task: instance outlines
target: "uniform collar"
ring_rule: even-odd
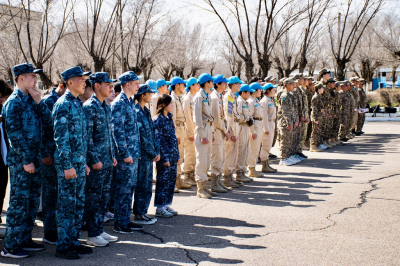
[[[200,89],[200,93],[204,99],[204,97],[207,98],[208,98],[209,95],[205,92],[203,88]]]
[[[15,87],[16,94],[20,97],[22,101],[27,102],[28,98],[29,100],[29,95],[25,95],[18,87]]]
[[[82,102],[80,98],[79,97],[75,97],[70,93],[71,92],[67,90],[65,94],[66,99],[71,100],[79,100],[77,101]]]
[[[145,105],[143,109],[142,108],[139,104],[138,102],[135,106],[138,110],[139,109],[140,112],[150,113],[150,111]]]
[[[93,103],[94,101],[98,106],[103,107],[105,106],[105,102],[104,100],[102,104],[97,97],[96,98],[95,94],[92,94],[91,99],[93,99]]]
[[[56,88],[53,88],[51,92],[51,95],[57,98],[57,99],[61,97],[60,96],[56,91]]]

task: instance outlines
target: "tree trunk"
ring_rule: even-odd
[[[269,70],[271,69],[272,63],[269,56],[266,56],[266,58],[264,57],[259,57],[258,62],[259,63],[262,75],[261,78],[263,79],[267,77],[268,75]]]
[[[346,80],[345,79],[346,69],[346,64],[349,60],[345,58],[341,59],[342,58],[336,58],[336,74],[337,80],[342,81]]]
[[[307,65],[307,58],[306,60],[305,56],[302,55],[299,63],[299,73],[303,73]]]
[[[247,82],[250,82],[253,76],[253,72],[254,64],[252,58],[247,58],[245,61],[245,70]]]
[[[94,71],[96,72],[100,72],[102,71],[105,64],[105,59],[101,58],[95,59],[97,58],[93,58],[94,64]]]
[[[392,86],[393,90],[395,88],[396,74],[396,70],[398,66],[399,65],[393,65],[392,70]]]
[[[241,79],[241,74],[243,66],[243,62],[242,60],[238,60],[237,65],[237,67],[236,72],[238,73],[233,75],[237,75],[238,78]]]

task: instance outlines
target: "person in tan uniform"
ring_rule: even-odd
[[[180,158],[184,158],[184,148],[185,126],[185,117],[183,109],[181,95],[185,88],[185,81],[179,77],[175,77],[171,79],[171,84],[169,90],[171,91],[171,95],[173,102],[173,109],[172,113],[173,117],[172,117],[175,127],[176,136],[178,141],[178,145],[180,156]],[[182,159],[177,166],[177,175],[175,192],[179,192],[179,189],[190,189],[191,185],[184,183],[181,178],[182,172],[181,163],[182,165]]]
[[[194,135],[195,125],[193,121],[193,104],[192,102],[193,98],[200,88],[197,78],[191,78],[187,80],[186,87],[187,94],[183,98],[182,103],[185,116],[185,123],[184,146],[184,163],[183,170],[185,178],[184,179],[185,183],[193,186],[197,184],[194,177],[195,171],[196,157],[195,150]]]
[[[267,83],[263,88],[264,92],[264,96],[260,103],[262,107],[263,117],[261,135],[262,143],[260,156],[262,164],[262,172],[267,173],[272,173],[278,171],[270,166],[269,163],[269,157],[270,151],[272,147],[274,136],[275,129],[276,125],[276,117],[277,111],[274,98],[275,92],[277,87],[270,83]]]
[[[236,168],[236,181],[240,182],[245,183],[252,181],[252,179],[245,175],[247,169],[249,157],[250,131],[250,127],[255,123],[250,114],[248,99],[251,97],[250,96],[254,91],[246,84],[242,84],[239,91],[239,96],[237,102],[237,111],[239,115],[239,133],[238,158]],[[253,135],[254,140],[258,135]]]
[[[257,82],[250,84],[250,88],[255,92],[252,92],[248,100],[250,115],[253,119],[254,123],[250,128],[250,152],[248,161],[249,177],[261,177],[264,175],[256,170],[256,166],[261,147],[262,133],[262,126],[263,112],[260,103],[257,98],[261,96],[262,86]]]
[[[157,92],[153,94],[152,98],[151,96],[150,109],[151,116],[152,118],[156,115],[157,107],[157,102],[159,97],[163,94],[168,94],[168,85],[170,85],[170,82],[168,82],[163,79],[160,79],[156,81],[156,88]],[[145,84],[150,83],[148,80]],[[150,86],[153,90],[154,88],[151,86]],[[154,84],[151,82],[151,85]]]
[[[211,176],[212,186],[211,190],[214,192],[219,192],[224,193],[233,189],[225,186],[221,181],[223,173],[225,163],[226,151],[226,140],[231,138],[230,132],[228,128],[226,117],[224,110],[224,106],[223,97],[222,93],[226,90],[228,80],[222,75],[218,75],[214,77],[214,89],[211,94],[212,116],[214,119],[213,125],[214,133],[214,141],[212,145],[211,156]]]
[[[195,146],[196,156],[195,177],[197,184],[197,197],[204,198],[210,198],[218,194],[207,189],[206,184],[208,180],[207,171],[209,169],[211,162],[211,153],[213,138],[213,130],[212,126],[213,118],[211,114],[211,101],[210,94],[213,87],[213,79],[211,75],[205,73],[200,75],[198,80],[201,88],[196,94],[193,99],[193,120],[195,124]]]
[[[233,76],[228,79],[228,85],[229,89],[224,96],[224,105],[226,117],[228,121],[228,128],[231,135],[226,144],[226,157],[224,169],[224,185],[228,187],[234,188],[238,188],[243,183],[234,181],[233,177],[233,173],[236,167],[238,156],[238,147],[239,127],[238,123],[240,118],[240,116],[237,111],[237,98],[236,93],[240,90],[240,86],[244,83],[236,76]]]

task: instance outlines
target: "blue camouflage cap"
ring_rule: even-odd
[[[145,85],[140,86],[136,95],[140,95],[146,93],[155,93],[156,91],[157,90],[153,90],[149,85],[145,84]]]
[[[189,91],[191,86],[197,83],[199,83],[199,81],[195,78],[193,77],[189,79],[186,81],[186,89],[184,89],[188,92]]]
[[[132,71],[128,71],[126,72],[125,72],[118,77],[119,80],[121,85],[125,84],[131,81],[139,80],[140,79],[144,77],[142,76],[138,76]]]
[[[151,79],[149,80],[147,80],[145,84],[151,88],[151,91],[152,89],[155,93],[157,90],[157,82]]]
[[[157,89],[161,87],[161,86],[168,85],[166,86],[170,85],[170,82],[168,81],[163,80],[165,79],[158,79],[157,82]]]
[[[86,72],[83,72],[82,68],[80,66],[76,66],[68,69],[61,73],[61,75],[64,81],[66,81],[71,78],[77,76],[86,76],[91,74],[91,72],[90,71]]]
[[[228,79],[228,84],[233,84],[240,83],[238,84],[243,84],[245,83],[238,78],[239,77],[233,76]]]
[[[41,73],[43,72],[42,69],[35,69],[31,63],[22,63],[24,64],[15,65],[13,68],[13,73],[15,77],[16,77],[22,74],[27,73]]]
[[[246,84],[242,84],[240,88],[240,92],[244,92],[248,91],[252,93],[254,92],[254,90],[250,88],[250,86]]]
[[[252,83],[251,83],[249,87],[251,87],[249,88],[255,91],[258,89],[262,90],[263,88],[258,82],[254,82]]]
[[[98,83],[104,82],[109,83],[115,82],[118,80],[114,79],[110,79],[109,76],[110,75],[106,72],[98,72],[91,74],[89,77],[91,85],[95,85],[93,84]]]
[[[271,84],[273,83],[268,83],[263,86],[263,90],[267,90],[272,88],[276,88],[279,86],[275,85]]]
[[[172,90],[172,86],[174,86],[178,84],[186,84],[186,82],[180,77],[173,77],[170,82],[169,92],[170,91]]]
[[[209,74],[208,73],[204,73],[200,75],[198,79],[200,85],[205,83],[209,81],[213,81],[214,83],[214,81],[213,77]]]
[[[214,84],[223,83],[227,83],[228,81],[228,79],[223,75],[217,75],[213,77],[214,81]]]

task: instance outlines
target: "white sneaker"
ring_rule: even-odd
[[[161,208],[157,208],[156,213],[155,217],[156,216],[159,217],[169,218],[173,216],[173,214],[167,211],[165,207]]]
[[[290,161],[289,158],[285,158],[287,159],[281,159],[279,165],[282,166],[289,166],[293,164],[294,163]]]
[[[293,165],[298,163],[299,162],[297,158],[293,155],[288,158],[290,165]]]
[[[108,233],[104,232],[99,235],[105,240],[109,242],[115,242],[119,239],[117,238],[119,237],[110,235]]]
[[[303,161],[305,158],[303,158],[296,154],[295,157],[298,161],[299,162]]]
[[[326,150],[328,148],[323,144],[321,144],[317,147],[322,150]]]
[[[88,240],[86,242],[87,244],[100,247],[104,247],[110,244],[109,243],[109,242],[103,238],[103,237],[99,235],[100,236],[92,237],[88,237]]]
[[[2,228],[0,228],[0,238],[5,238],[5,236],[6,230]]]

